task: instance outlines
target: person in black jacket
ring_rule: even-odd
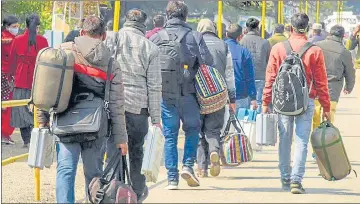
[[[79,23],[77,27],[77,29],[70,31],[66,37],[64,41],[65,42],[74,42],[74,40],[75,38],[80,36],[80,29],[82,29],[83,25],[85,19],[82,19]]]

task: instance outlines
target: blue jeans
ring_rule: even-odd
[[[59,142],[56,146],[57,156],[57,165],[56,188],[56,197],[57,203],[75,203],[75,179],[80,153],[83,163],[83,167],[85,178],[85,191],[87,196],[88,187],[91,181],[95,177],[100,177],[102,174],[103,160],[103,156],[101,153],[101,149],[104,142],[106,138],[100,138],[96,140],[88,142],[80,143],[63,143]]]
[[[308,108],[304,114],[297,116],[289,116],[279,115],[279,130],[280,134],[279,155],[279,167],[281,174],[281,179],[291,179],[291,181],[301,182],[305,173],[305,166],[307,155],[309,138],[312,127],[312,119],[315,107],[314,100],[310,99],[309,103]],[[291,150],[293,133],[294,127],[295,122],[295,137],[294,141],[295,143],[293,163],[293,169],[290,164],[291,160]]]
[[[257,80],[255,81],[255,85],[257,93],[257,94],[256,98],[258,106],[257,112],[260,113],[262,112],[262,100],[263,90],[265,85],[265,81],[263,80]]]
[[[198,103],[194,95],[189,95],[185,96],[182,96],[178,105],[169,104],[163,101],[161,105],[162,109],[162,113],[163,133],[165,137],[165,165],[168,172],[168,181],[176,181],[179,179],[178,166],[178,152],[177,147],[178,139],[178,135],[180,127],[180,119],[182,122],[182,127],[185,133],[185,140],[183,160],[183,166],[193,167],[196,156],[198,143],[199,139],[200,129],[200,111]]]

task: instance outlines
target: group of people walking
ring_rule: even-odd
[[[291,27],[287,28],[283,25],[276,25],[274,35],[267,40],[260,38],[259,20],[250,17],[246,23],[247,34],[243,35],[243,28],[237,24],[230,24],[226,30],[224,41],[217,36],[216,24],[208,19],[201,19],[195,32],[186,22],[189,7],[181,1],[169,1],[166,10],[166,18],[160,15],[153,17],[155,29],[147,32],[145,22],[148,18],[144,10],[132,9],[127,12],[124,27],[116,33],[111,32],[112,23],[106,24],[98,17],[90,16],[83,20],[79,34],[74,40],[61,44],[60,48],[74,53],[76,64],[97,68],[106,72],[112,55],[115,59],[113,65],[109,105],[111,124],[111,136],[73,143],[57,142],[57,171],[56,194],[58,203],[75,203],[75,177],[80,154],[83,162],[87,193],[88,185],[93,178],[101,176],[103,168],[103,155],[105,150],[109,159],[120,150],[123,155],[129,154],[131,181],[139,202],[145,200],[148,194],[145,178],[141,173],[144,140],[150,124],[162,129],[165,140],[165,166],[167,170],[168,184],[166,189],[171,190],[178,189],[179,179],[183,178],[190,187],[201,186],[198,177],[207,177],[209,164],[211,176],[220,175],[220,132],[224,122],[225,107],[211,114],[201,114],[195,87],[195,75],[202,63],[216,68],[226,81],[230,108],[235,112],[240,108],[251,108],[260,113],[271,113],[272,87],[280,66],[288,54],[283,42],[288,41],[293,51],[297,52],[308,42],[309,20],[308,15],[301,13],[295,14],[291,19]],[[314,117],[314,127],[319,126],[321,110],[326,120],[333,120],[337,102],[342,91],[346,94],[351,93],[355,83],[355,73],[350,52],[342,45],[345,32],[343,26],[337,25],[330,29],[329,35],[305,52],[302,58],[304,64],[310,99],[306,112],[298,116],[288,116],[280,115],[279,126],[280,135],[279,154],[279,164],[282,188],[293,193],[306,193],[301,183],[305,172],[305,165],[309,138]],[[31,87],[36,57],[39,50],[48,46],[46,39],[38,34],[40,19],[36,14],[27,17],[25,33],[16,37],[18,26],[17,17],[9,16],[3,21],[2,42],[2,78],[8,83],[2,84],[2,100],[30,98]],[[32,114],[28,107],[18,107],[11,110],[11,124],[2,123],[2,134],[10,142],[11,127],[20,128],[24,144],[28,145],[33,124]],[[87,90],[102,96],[106,81],[93,77],[83,77],[75,73],[73,92]],[[178,139],[180,126],[185,131],[184,153],[180,172],[178,158]],[[37,116],[41,127],[49,127],[49,114],[39,109]],[[290,164],[293,137],[295,143],[293,168]],[[8,110],[2,110],[2,121],[10,121]],[[358,37],[360,25],[352,35]],[[358,38],[352,37],[354,49]],[[14,91],[10,87],[15,76]],[[198,168],[197,174],[193,167],[196,161]],[[285,29],[289,30],[289,37],[285,37]],[[5,87],[9,94],[4,97]],[[180,61],[176,59],[180,55]]]

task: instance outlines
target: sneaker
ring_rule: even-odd
[[[221,168],[220,165],[220,158],[218,153],[216,152],[212,152],[210,156],[211,167],[210,168],[210,174],[214,177],[218,176],[220,173]]]
[[[290,179],[281,179],[282,187],[283,190],[288,191],[290,190],[290,183],[291,185]]]
[[[181,177],[185,180],[186,180],[187,184],[191,187],[196,187],[200,186],[200,182],[199,181],[196,177],[192,168],[187,166],[184,166],[181,173]]]
[[[290,189],[291,187],[291,193],[294,194],[304,194],[306,193],[305,190],[300,182],[291,182]]]
[[[15,142],[10,138],[2,138],[2,141],[0,141],[4,144],[9,145],[15,145]]]
[[[198,171],[197,176],[201,178],[207,178],[208,176],[208,171],[203,169],[198,169]]]
[[[149,192],[148,188],[145,184],[145,187],[142,195],[138,197],[138,203],[142,203],[148,196]]]
[[[164,188],[167,190],[177,190],[178,188],[178,181],[168,181],[168,185]]]

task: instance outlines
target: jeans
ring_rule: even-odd
[[[209,156],[212,152],[217,152],[220,156],[219,148],[220,150],[220,140],[221,128],[223,127],[224,121],[225,108],[213,113],[205,115],[201,115],[201,136],[198,148],[197,157],[198,167],[201,169],[208,170]]]
[[[255,81],[255,85],[257,93],[257,94],[256,98],[258,106],[257,112],[260,113],[262,112],[262,100],[263,90],[265,85],[265,81],[263,80],[257,80]]]
[[[183,160],[183,166],[193,167],[196,156],[197,148],[199,139],[200,127],[200,109],[195,95],[187,95],[181,97],[178,105],[171,104],[163,101],[161,105],[162,107],[162,113],[163,133],[165,137],[165,165],[168,172],[168,181],[176,181],[179,179],[178,166],[178,149],[177,151],[178,136],[180,125],[180,119],[183,123],[182,127],[185,133],[185,140]]]
[[[305,166],[307,155],[309,138],[312,126],[312,119],[314,111],[314,100],[310,99],[309,103],[308,108],[304,114],[297,116],[289,116],[279,115],[279,130],[280,134],[279,153],[279,167],[281,174],[281,179],[291,179],[292,181],[301,182],[305,173]],[[295,137],[294,141],[295,143],[293,163],[293,167],[292,170],[290,164],[291,160],[291,150],[294,126],[295,121]]]
[[[313,130],[319,127],[322,121],[322,108],[320,102],[317,100],[315,100],[315,109],[313,119]],[[331,101],[331,108],[330,112],[331,116],[331,121],[333,124],[334,120],[336,111],[337,102],[335,101]]]
[[[142,165],[144,153],[143,147],[144,143],[145,137],[148,132],[149,127],[148,120],[149,115],[147,109],[142,109],[141,114],[134,114],[127,112],[125,113],[126,119],[126,125],[128,136],[129,164],[130,170],[129,168],[131,183],[132,181],[132,186],[134,191],[138,197],[142,196],[146,183],[146,178],[141,172]],[[119,151],[114,142],[114,138],[110,137],[107,142],[107,161],[109,161],[116,152],[114,151]]]
[[[75,179],[80,153],[83,162],[83,166],[85,178],[85,190],[86,196],[88,191],[88,187],[91,181],[94,177],[98,177],[102,176],[103,156],[101,153],[101,148],[104,142],[105,138],[100,138],[94,141],[79,143],[64,143],[58,142],[56,146],[57,154],[57,165],[56,188],[56,197],[57,203],[75,203]]]

